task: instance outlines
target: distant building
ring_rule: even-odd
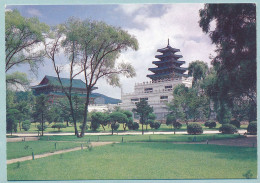
[[[160,60],[151,62],[158,67],[152,68],[147,69],[154,73],[146,76],[152,80],[148,82],[138,83],[135,84],[133,93],[121,93],[122,104],[119,106],[123,109],[132,111],[131,110],[136,107],[135,103],[139,102],[141,98],[147,100],[149,105],[153,107],[154,112],[157,116],[157,120],[165,120],[168,113],[168,109],[167,108],[166,103],[170,102],[173,98],[173,88],[177,85],[182,83],[189,87],[191,86],[192,78],[183,73],[188,69],[180,66],[186,62],[177,60],[183,56],[175,54],[181,50],[173,48],[169,45],[169,40],[167,47],[157,50],[157,52],[163,53],[154,57]]]
[[[37,96],[41,94],[49,95],[48,96],[51,103],[55,102],[56,99],[61,98],[65,98],[66,96],[64,92],[63,92],[59,81],[57,77],[49,76],[46,75],[38,85],[34,86],[31,87],[32,90],[34,95]],[[91,93],[90,96],[90,105],[96,105],[117,104],[121,102],[119,99],[112,98],[99,93]],[[86,96],[86,85],[82,80],[78,79],[73,79],[72,82],[72,96],[75,95],[80,96],[78,97],[85,98]],[[61,78],[62,85],[66,89],[64,90],[68,90],[70,85],[70,79],[66,78]],[[97,87],[93,87],[92,91],[96,89],[97,89]]]

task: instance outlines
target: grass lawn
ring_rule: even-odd
[[[196,141],[202,141],[211,140],[235,138],[242,138],[244,137],[238,134],[209,134],[193,135],[181,134],[183,135],[177,134],[176,135],[172,134],[150,135],[118,135],[114,134],[116,135],[99,135],[101,136],[85,135],[85,136],[81,138],[77,138],[76,136],[46,136],[40,137],[40,141],[45,141],[48,139],[51,141],[74,141],[87,142],[106,141],[121,142],[123,137],[123,142],[191,142],[196,136]]]
[[[55,142],[47,141],[25,141],[20,142],[8,142],[7,145],[7,159],[12,159],[27,156],[32,155],[32,152],[34,152],[34,154],[40,154],[48,152],[54,152],[55,150]],[[69,149],[69,148],[78,147],[82,144],[79,143],[67,142],[58,142],[56,145],[56,150]]]
[[[122,143],[110,145],[95,147],[90,151],[84,150],[62,154],[34,160],[11,164],[7,166],[8,180],[62,180],[97,179],[211,179],[244,178],[243,174],[250,170],[255,179],[257,175],[257,148],[236,147],[200,144],[185,144],[157,143],[153,142],[151,143]]]

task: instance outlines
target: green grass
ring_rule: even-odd
[[[244,137],[238,134],[210,134],[192,135],[182,134],[184,135],[175,134],[177,135],[171,134],[167,135],[163,134],[159,135],[143,135],[139,134],[141,135],[102,135],[98,136],[90,135],[85,135],[85,136],[81,138],[77,138],[76,136],[51,136],[47,137],[47,136],[40,137],[40,141],[45,141],[48,139],[51,141],[75,141],[86,142],[90,141],[91,142],[102,141],[106,141],[121,142],[123,137],[123,142],[190,142],[192,141],[194,137],[196,137],[196,141],[200,141],[213,140],[223,139],[236,138],[242,138]]]
[[[11,164],[7,166],[8,180],[65,180],[100,179],[211,179],[244,178],[243,175],[250,169],[255,179],[257,172],[257,152],[256,148],[235,147],[199,144],[183,144],[161,143],[120,143],[106,146],[94,147],[91,151],[85,150],[67,153],[29,161]]]
[[[24,141],[22,142],[8,142],[7,145],[7,159],[10,159],[22,157],[32,155],[32,153],[33,151],[36,156],[36,154],[40,154],[48,152],[54,152],[55,150],[55,144],[56,142],[46,141]],[[80,144],[79,143],[69,142],[58,142],[57,141],[56,148],[56,150],[60,150],[67,149],[80,146]]]

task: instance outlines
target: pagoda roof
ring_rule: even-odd
[[[164,77],[165,78],[167,76],[172,74],[172,72],[166,72],[168,73],[154,74],[148,75],[146,76],[152,79],[161,78],[159,77]],[[188,77],[188,74],[183,74],[175,73],[175,75],[186,77]]]
[[[171,53],[167,53],[162,55],[156,55],[155,58],[161,59],[159,58],[169,57],[180,58],[184,57],[181,55],[177,55],[170,52]]]
[[[34,89],[42,87],[52,86],[61,87],[61,85],[58,78],[59,77],[49,76],[46,75],[38,85],[32,87],[30,88]],[[86,88],[86,84],[80,79],[73,79],[72,82],[72,88],[84,89]],[[70,87],[70,79],[68,78],[60,78],[62,83],[63,87],[67,88]],[[97,89],[97,87],[92,88],[95,89]]]
[[[165,60],[155,61],[151,62],[156,65],[159,64],[157,65],[167,63],[171,62],[176,63],[181,65],[185,63],[185,61],[180,61],[173,59],[169,59],[171,60]]]
[[[180,50],[181,49],[172,48],[172,47],[168,45],[167,47],[159,49],[157,49],[157,52],[161,52],[162,53],[170,51],[176,53],[174,52],[179,52]]]
[[[181,71],[186,71],[187,69],[188,68],[177,67],[173,65],[169,67],[170,66],[167,66],[154,68],[150,68],[147,70],[153,71],[151,72],[156,71],[166,70],[171,69],[169,70],[174,69]]]

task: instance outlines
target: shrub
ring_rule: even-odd
[[[111,127],[113,130],[117,130],[119,127],[119,123],[113,123],[112,122]]]
[[[38,126],[37,124],[37,129],[40,131],[42,131],[42,125],[40,123]],[[47,125],[45,124],[43,124],[43,131],[45,131],[47,127]]]
[[[202,129],[201,125],[200,125],[196,123],[191,123],[193,124],[188,124],[187,129],[188,134],[195,134],[193,135],[198,134],[202,134],[203,133],[203,129]]]
[[[247,132],[251,134],[257,134],[257,122],[255,121],[251,121],[253,122],[250,122],[247,128]]]
[[[232,120],[231,122],[230,120],[230,124],[234,125],[236,128],[240,128],[240,121],[236,120]]]
[[[28,131],[30,128],[31,122],[29,120],[25,120],[22,124],[22,129],[25,129],[23,130]]]
[[[91,127],[90,125],[91,130],[96,131],[100,126],[100,124],[95,121],[92,120],[91,123]]]
[[[61,128],[66,128],[67,126],[61,123],[59,124],[60,123],[53,125],[52,128],[55,128],[53,129],[58,128],[58,130],[59,132]]]
[[[151,124],[150,122],[150,127],[155,129],[159,129],[161,124],[162,123],[156,122],[152,122]]]
[[[183,125],[179,122],[174,122],[176,123],[173,123],[174,128],[176,129],[180,129],[182,126]]]
[[[135,130],[139,129],[139,124],[136,122],[135,122],[128,124],[129,131],[130,130]]]
[[[222,132],[224,134],[233,134],[237,132],[237,129],[234,125],[230,124],[224,124],[219,128],[219,132]]]
[[[217,122],[213,121],[209,120],[211,121],[206,121],[204,124],[204,126],[209,128],[212,129],[210,128],[215,128],[216,127],[216,123]]]
[[[86,123],[85,130],[88,130],[89,127]],[[83,126],[82,124],[79,126],[82,131]]]

